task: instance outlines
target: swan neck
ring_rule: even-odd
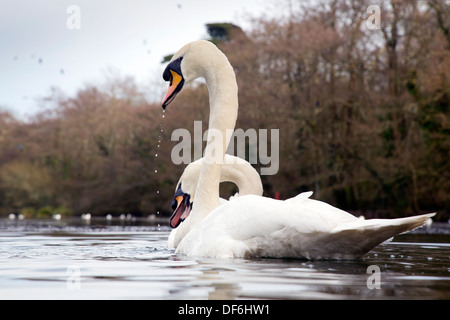
[[[224,162],[226,163],[222,166],[221,175],[221,182],[230,182],[234,184],[238,187],[238,192],[240,196],[252,194],[257,195],[262,195],[263,189],[261,179],[257,171],[246,161],[242,159],[226,155],[225,159],[230,161],[230,163]]]
[[[234,72],[226,57],[219,50],[217,55],[214,60],[215,64],[205,75],[206,83],[209,91],[210,111],[207,144],[195,196],[193,210],[191,214],[193,219],[192,223],[195,224],[204,219],[208,213],[215,209],[219,204],[219,190],[221,167],[236,121],[238,109],[237,85]]]

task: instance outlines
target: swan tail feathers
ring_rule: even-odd
[[[435,215],[435,213],[430,213],[417,216],[393,219],[378,219],[360,220],[346,223],[332,230],[335,240],[341,244],[339,244],[341,248],[346,248],[350,256],[355,257],[360,257],[375,247],[379,244],[391,239],[395,236],[415,229],[424,225],[427,220]]]
[[[382,230],[385,228],[394,230],[404,230],[400,232],[410,231],[421,226],[425,224],[426,220],[434,216],[436,213],[431,213],[415,216],[402,218],[390,219],[378,219],[358,220],[346,223],[333,229],[334,233],[352,229],[352,228],[356,228],[361,231],[370,230]]]

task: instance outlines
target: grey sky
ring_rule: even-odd
[[[7,110],[19,117],[32,115],[41,110],[37,100],[49,94],[52,86],[58,87],[68,95],[72,95],[86,83],[102,83],[106,69],[112,68],[124,75],[131,75],[141,84],[147,85],[159,77],[162,70],[161,60],[164,55],[174,52],[187,42],[205,37],[206,33],[204,25],[209,22],[233,22],[241,25],[246,22],[245,13],[256,15],[264,11],[266,0],[232,0],[222,1],[200,0],[167,0],[163,1],[147,0],[45,0],[38,1],[22,0],[6,1],[0,1],[0,110]],[[65,25],[71,14],[66,12],[69,5],[77,5],[80,10],[80,29],[70,29]]]

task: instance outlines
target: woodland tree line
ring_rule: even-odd
[[[279,192],[282,200],[308,190],[314,191],[314,198],[326,201],[343,209],[370,217],[397,217],[421,212],[438,211],[437,220],[448,220],[450,212],[450,4],[444,0],[417,1],[397,0],[380,1],[381,17],[380,29],[371,30],[366,27],[368,2],[353,0],[323,0],[282,3],[285,13],[275,17],[253,17],[248,31],[226,22],[206,25],[210,39],[225,52],[236,71],[240,105],[237,128],[280,129],[280,165],[277,175],[262,177],[266,197]],[[46,216],[57,211],[66,215],[88,212],[95,215],[130,213],[141,215],[168,213],[175,185],[184,168],[171,162],[170,151],[177,142],[170,141],[171,132],[179,127],[193,131],[194,120],[203,120],[205,131],[209,114],[207,88],[201,84],[186,88],[168,108],[163,119],[160,103],[150,103],[132,77],[118,77],[98,86],[85,86],[72,98],[54,88],[45,101],[52,111],[38,115],[31,121],[20,121],[7,112],[0,113],[0,216],[16,211],[29,217]]]

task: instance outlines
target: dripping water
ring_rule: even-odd
[[[155,163],[155,167],[154,172],[155,176],[155,180],[158,181],[156,177],[156,174],[158,174],[157,164],[156,159],[158,158],[159,148],[160,148],[163,135],[164,132],[163,123],[162,121],[160,124],[160,131],[158,139],[158,142],[155,154],[154,153]],[[160,193],[159,186],[157,186],[156,195],[158,198]],[[162,119],[166,118],[165,117],[165,110],[163,110]],[[158,209],[156,212],[156,216],[159,217],[160,212]],[[158,230],[160,229],[160,225],[158,222],[157,228],[158,226]],[[157,201],[154,202],[157,203]],[[157,198],[155,199],[158,200]]]

